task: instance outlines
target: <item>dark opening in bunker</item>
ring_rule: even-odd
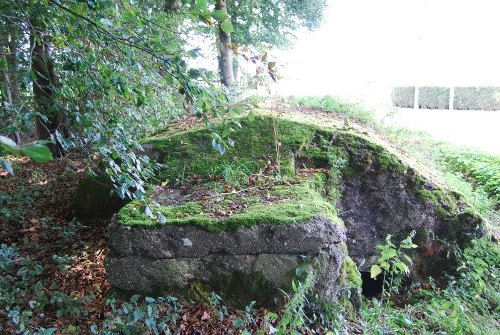
[[[370,273],[369,271],[362,271],[361,273],[362,285],[362,294],[366,297],[377,297],[381,295],[383,288],[383,273],[379,274],[375,279],[371,278]]]

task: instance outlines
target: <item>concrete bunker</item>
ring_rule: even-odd
[[[207,181],[212,167],[243,160],[252,171],[264,171],[276,155],[275,127],[279,127],[281,172],[286,182],[268,189],[266,196],[241,193],[239,198],[224,198],[218,202],[222,212],[232,214],[219,217],[210,214],[202,198],[172,196],[161,199],[153,193],[150,197],[152,201],[161,203],[159,210],[165,219],[162,223],[143,214],[136,203],[128,204],[116,215],[110,228],[111,251],[106,264],[111,285],[122,290],[158,293],[169,291],[185,292],[193,288],[224,290],[234,278],[251,278],[249,282],[237,281],[236,286],[270,290],[276,292],[280,289],[290,291],[295,268],[301,266],[300,257],[316,260],[310,266],[318,275],[314,292],[326,299],[333,299],[346,289],[361,289],[363,277],[376,259],[376,245],[383,243],[387,234],[392,234],[396,242],[406,237],[411,230],[417,231],[415,243],[420,247],[413,252],[412,280],[421,280],[430,275],[439,276],[453,264],[449,251],[456,245],[463,247],[473,238],[482,234],[482,219],[465,203],[460,195],[434,182],[384,145],[350,129],[325,128],[291,120],[263,115],[251,120],[245,118],[240,121],[243,127],[234,134],[235,146],[223,157],[209,149],[210,133],[207,129],[196,129],[148,139],[147,146],[150,156],[167,165],[158,178],[174,183],[179,172]],[[314,242],[307,247],[298,241],[309,237]],[[210,199],[220,197],[211,193],[203,195]],[[271,303],[263,297],[262,304]],[[364,264],[359,270],[355,264]],[[194,254],[184,252],[193,249]]]

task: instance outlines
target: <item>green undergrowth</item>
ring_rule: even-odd
[[[458,149],[452,150],[454,149],[443,148],[441,151],[444,164],[453,170],[462,174],[465,178],[470,180],[477,186],[482,187],[489,197],[498,203],[500,203],[500,157],[465,149],[460,150]]]
[[[465,200],[470,205],[482,215],[488,217],[491,222],[500,222],[500,217],[498,210],[500,203],[500,157],[474,150],[453,146],[447,143],[439,142],[424,133],[415,132],[405,129],[386,129],[388,138],[399,147],[421,163],[440,175],[443,180],[460,194]]]
[[[221,212],[234,203],[243,204],[245,208],[239,212],[223,218],[218,218],[204,211],[204,206],[201,201],[193,201],[173,206],[160,206],[156,209],[164,216],[165,222],[161,224],[158,220],[150,218],[142,211],[139,202],[133,202],[124,207],[118,214],[118,223],[122,225],[150,228],[158,228],[164,224],[173,225],[196,225],[215,232],[253,226],[257,224],[289,224],[307,221],[320,214],[341,225],[341,221],[337,218],[335,208],[321,196],[314,183],[307,180],[295,185],[277,185],[261,196],[242,197],[237,193],[225,194],[220,202],[218,211]],[[270,201],[265,199],[275,199]]]

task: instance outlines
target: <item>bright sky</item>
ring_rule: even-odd
[[[312,32],[301,32],[293,50],[278,53],[278,61],[284,65],[283,73],[287,81],[280,90],[295,92],[298,86],[309,91],[301,94],[325,94],[340,87],[370,85],[456,85],[489,85],[500,86],[500,1],[496,0],[330,0],[324,23],[319,30]]]

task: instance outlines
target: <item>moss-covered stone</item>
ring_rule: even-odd
[[[170,286],[168,275],[175,273],[177,288],[198,282],[204,285],[195,285],[200,292],[213,288],[230,291],[231,287],[261,287],[266,293],[268,281],[276,290],[278,279],[272,277],[278,273],[282,276],[295,266],[296,256],[305,249],[283,252],[282,248],[299,244],[308,233],[303,227],[313,220],[321,218],[328,222],[313,231],[325,238],[325,250],[335,245],[328,262],[321,270],[325,279],[334,278],[340,287],[358,291],[361,284],[361,277],[354,261],[347,256],[347,247],[341,250],[340,242],[346,236],[350,254],[356,262],[365,259],[368,267],[376,257],[376,244],[383,244],[387,234],[392,234],[396,240],[406,237],[411,230],[417,230],[416,240],[422,246],[414,253],[416,278],[423,278],[436,268],[428,265],[434,262],[443,270],[447,252],[455,245],[462,246],[480,230],[481,218],[464,203],[461,196],[438,185],[417,170],[408,166],[404,159],[383,145],[352,129],[328,128],[318,125],[281,118],[274,119],[268,115],[261,115],[252,120],[245,118],[241,119],[242,128],[230,135],[236,145],[221,156],[212,147],[210,130],[200,128],[146,140],[164,166],[160,178],[174,182],[201,176],[203,187],[211,188],[214,173],[242,163],[249,174],[270,177],[258,186],[254,183],[250,188],[259,192],[239,192],[245,189],[205,193],[205,197],[217,197],[216,206],[224,215],[216,215],[203,197],[185,197],[176,201],[163,203],[152,195],[153,212],[166,220],[151,219],[145,215],[139,202],[128,203],[117,215],[114,228],[121,232],[120,238],[112,238],[115,251],[110,267],[115,275],[113,281],[125,287],[135,287],[135,276],[145,276],[145,285],[137,287]],[[223,240],[214,247],[204,239],[193,247],[194,236],[199,236],[198,231],[211,232],[210,240]],[[259,238],[247,232],[253,240],[247,241],[243,237],[225,239],[225,235],[263,229]],[[199,251],[210,246],[210,257],[204,259],[200,255],[188,257],[180,252],[185,249]],[[265,171],[276,164],[276,157],[280,158],[281,177]],[[264,232],[266,224],[272,231],[290,224],[278,240],[274,232]],[[153,258],[147,275],[133,267],[149,262]],[[278,243],[277,249],[256,251],[254,246],[265,244],[266,248],[273,243]],[[127,264],[130,280],[123,280],[119,268]],[[333,298],[336,287],[323,287],[320,291]],[[289,237],[292,226],[300,226],[293,244]],[[274,271],[270,262],[283,263],[282,272]],[[242,244],[252,247],[244,256],[239,253]],[[247,269],[243,278],[237,273],[244,263]],[[215,282],[208,275],[214,268],[218,269]],[[333,227],[340,230],[331,236],[324,232]],[[260,267],[255,269],[256,260],[269,259]],[[279,133],[279,156],[276,150],[275,133]],[[197,233],[186,239],[186,231],[195,229]],[[307,253],[314,255],[319,247],[315,244]],[[161,230],[175,231],[167,237],[162,235]],[[227,242],[236,243],[228,253]],[[238,210],[229,210],[233,204],[238,204]],[[162,242],[162,248],[149,245]],[[182,266],[186,266],[190,271],[182,272]],[[225,272],[230,262],[232,271]],[[333,242],[332,236],[342,237]],[[199,273],[200,267],[206,270],[203,274]],[[145,244],[139,237],[148,238]],[[343,221],[347,232],[342,230]],[[116,247],[120,242],[124,248]]]
[[[271,117],[256,117],[251,121],[246,118],[241,120],[242,127],[229,136],[235,141],[234,147],[230,147],[224,155],[220,155],[213,149],[211,144],[212,140],[210,131],[206,129],[200,129],[182,132],[165,138],[159,137],[149,139],[144,142],[153,145],[155,149],[161,153],[160,159],[166,166],[162,173],[163,178],[176,180],[180,174],[207,176],[217,166],[234,160],[243,158],[252,163],[251,169],[256,170],[265,166],[267,160],[272,160],[276,157],[274,131],[274,127],[279,128],[280,156],[287,160],[293,157],[293,153],[310,142],[315,132],[313,127],[304,127],[300,124],[285,120],[280,120],[273,123]],[[284,163],[285,170],[290,169]]]
[[[113,187],[108,177],[104,175],[93,176],[87,175],[80,182],[72,199],[68,215],[71,217],[75,217],[88,220],[92,219],[109,218],[127,203],[125,200],[120,199],[117,195],[112,193]]]
[[[222,219],[211,216],[203,211],[203,206],[196,202],[190,202],[174,206],[161,206],[155,209],[164,216],[168,225],[196,225],[211,231],[221,232],[227,230],[248,227],[258,224],[288,224],[308,221],[313,217],[319,215],[327,217],[334,222],[341,224],[341,221],[337,218],[334,206],[323,198],[319,192],[323,188],[315,181],[305,181],[296,185],[280,185],[273,187],[269,195],[279,199],[271,203],[262,202],[262,197],[254,197],[240,198],[232,194],[225,196],[231,198],[230,202],[239,201],[247,206],[243,211]],[[123,208],[118,214],[118,224],[137,227],[156,228],[162,225],[158,220],[147,217],[141,207],[139,202],[132,202]]]
[[[207,176],[219,166],[238,160],[244,160],[252,171],[257,171],[265,166],[267,162],[275,160],[277,156],[276,149],[275,126],[278,130],[279,154],[283,175],[294,175],[295,168],[310,167],[331,167],[333,157],[340,161],[347,161],[346,173],[355,172],[360,169],[364,169],[367,165],[381,169],[394,169],[402,172],[407,168],[400,160],[382,146],[373,142],[361,135],[347,131],[335,129],[325,129],[318,126],[296,122],[282,118],[278,118],[273,122],[272,116],[260,115],[251,120],[247,118],[240,119],[242,127],[229,136],[235,141],[234,147],[230,147],[224,155],[219,155],[212,147],[211,143],[212,139],[210,131],[206,129],[196,129],[189,131],[184,131],[165,137],[155,137],[148,139],[143,143],[151,145],[158,154],[159,160],[166,165],[161,174],[161,179],[176,180],[192,175]]]
[[[362,282],[361,275],[355,263],[350,257],[346,257],[346,258],[342,266],[341,273],[341,279],[342,277],[341,284],[349,288],[361,288]]]

